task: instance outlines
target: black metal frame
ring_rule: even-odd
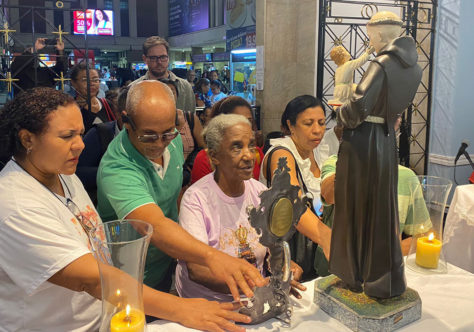
[[[377,1],[333,0],[319,0],[319,24],[318,47],[317,79],[316,86],[317,95],[323,102],[328,110],[332,108],[326,103],[332,98],[333,78],[336,66],[329,57],[330,47],[328,47],[328,41],[335,45],[343,45],[349,52],[353,58],[360,56],[368,44],[365,26],[370,17],[378,11],[396,8],[401,8],[401,17],[405,23],[403,27],[405,35],[410,35],[415,39],[419,52],[419,63],[424,72],[428,70],[427,82],[422,82],[417,92],[416,104],[412,103],[408,108],[403,117],[402,124],[405,128],[409,142],[405,142],[410,148],[409,154],[401,156],[400,162],[426,175],[428,164],[429,132],[431,115],[432,88],[434,36],[436,23],[437,5],[438,0],[403,0],[390,3]],[[345,15],[338,15],[337,10],[338,6],[344,6],[344,13],[352,12],[348,6],[353,6],[355,15],[351,16]],[[354,81],[358,82],[364,71],[365,66],[356,71]],[[424,147],[417,139],[426,129]],[[413,117],[415,113],[421,116],[422,121],[415,123]],[[430,37],[429,47],[423,47],[423,42]],[[346,28],[343,33],[339,35],[334,31],[336,27],[340,30]],[[415,152],[411,145],[416,146],[422,152]],[[414,125],[422,125],[415,133]],[[420,107],[426,105],[425,112],[420,111]],[[423,170],[419,169],[423,160]],[[332,117],[328,117],[328,122],[332,120]]]
[[[32,29],[33,57],[31,61],[35,62],[35,73],[34,77],[35,85],[39,84],[37,76],[39,63],[44,63],[40,58],[35,48],[35,43],[37,34],[35,30],[35,19],[43,19],[49,27],[53,28],[53,31],[58,31],[58,27],[54,26],[51,22],[40,14],[38,10],[50,10],[66,12],[80,11],[84,11],[84,16],[86,18],[87,0],[80,0],[81,4],[81,8],[70,8],[58,7],[58,3],[73,2],[70,0],[64,0],[60,1],[52,1],[52,6],[34,6],[10,5],[3,2],[0,5],[0,9],[5,17],[7,10],[24,8],[22,9],[28,9],[15,22],[8,22],[9,28],[11,28],[22,20],[27,15],[31,12],[32,18]],[[84,30],[84,48],[77,47],[68,37],[63,35],[64,42],[68,42],[74,50],[80,51],[84,57],[86,66],[87,88],[87,101],[89,109],[91,109],[90,80],[89,65],[89,60],[88,56],[89,52],[88,42],[87,27]],[[12,78],[16,76],[24,67],[30,63],[30,61],[26,63],[15,73],[11,73],[12,53],[8,42],[6,45],[2,34],[0,44],[4,50],[4,54],[0,54],[0,60],[6,59],[7,69],[11,74]],[[26,47],[20,40],[16,39],[14,34],[8,36],[21,45],[21,46]],[[70,26],[64,27],[64,31],[72,31]],[[58,74],[46,66],[56,77],[60,77]],[[23,90],[18,84],[12,82],[12,85],[16,86],[18,89]],[[6,75],[0,70],[0,76],[5,79]],[[82,53],[85,49],[85,54]]]

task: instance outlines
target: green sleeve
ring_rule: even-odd
[[[99,169],[98,180],[99,211],[102,218],[109,219],[115,215],[119,219],[125,218],[131,212],[137,208],[144,205],[155,202],[149,190],[145,179],[143,175],[144,170],[125,166],[114,163],[115,165],[109,164],[105,167]]]
[[[415,173],[408,168],[399,165],[398,193],[400,224],[401,231],[407,235],[414,235],[425,232],[432,227],[428,210],[427,209],[421,185]]]
[[[336,169],[337,155],[333,155],[329,157],[323,164],[321,172],[321,181],[322,181],[326,178],[332,175],[336,172]]]
[[[321,248],[318,245],[315,255],[314,267],[318,275],[322,277],[326,276],[330,274],[328,270],[328,263]],[[336,170],[337,155],[332,155],[324,162],[322,167],[321,174],[321,182],[325,179],[334,174],[335,174]],[[334,213],[334,205],[327,205],[321,195],[321,200],[323,204],[323,222],[331,228],[332,228]]]

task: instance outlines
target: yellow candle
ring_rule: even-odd
[[[110,325],[110,332],[143,332],[145,327],[145,316],[143,312],[135,309],[131,309],[129,304],[127,305],[125,310],[120,311],[112,317]]]
[[[438,267],[438,263],[441,249],[442,248],[442,244],[440,240],[434,238],[434,234],[432,233],[427,237],[422,237],[418,238],[417,242],[416,255],[416,264],[422,267],[435,269]]]

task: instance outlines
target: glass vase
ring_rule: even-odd
[[[99,332],[141,332],[146,331],[146,325],[143,301],[143,282],[145,259],[153,228],[146,222],[134,220],[107,221],[90,232],[95,256],[98,262],[101,280],[102,298],[102,315]]]
[[[446,202],[452,186],[452,182],[444,178],[432,176],[418,176],[418,184],[412,194],[414,204],[410,213],[413,213],[413,234],[409,252],[406,262],[407,267],[417,272],[426,274],[447,273],[447,266],[443,251],[443,223],[445,212]],[[417,204],[417,200],[423,200]]]

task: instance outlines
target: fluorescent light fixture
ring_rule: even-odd
[[[252,53],[256,53],[256,49],[241,49],[237,50],[232,50],[231,53],[234,54],[241,54]]]

